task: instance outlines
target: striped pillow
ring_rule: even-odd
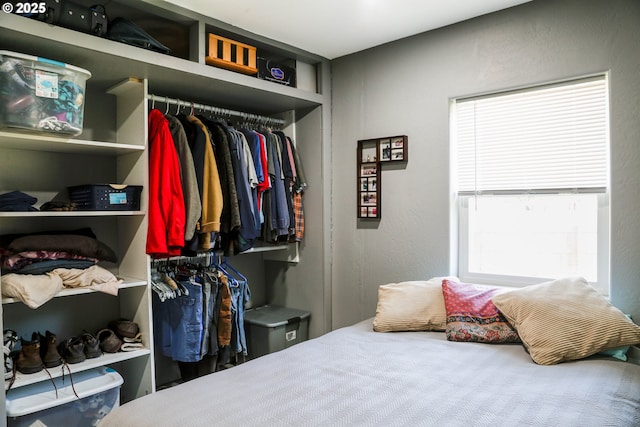
[[[378,299],[375,317],[373,323],[374,331],[379,332],[404,331],[444,331],[446,324],[446,313],[441,285],[443,277],[437,277],[426,281],[410,281],[381,285],[378,289]]]
[[[640,327],[631,321],[582,278],[564,278],[499,294],[493,297],[494,304],[515,328],[533,360],[538,364],[547,365],[584,358],[597,353],[601,350],[640,343]]]

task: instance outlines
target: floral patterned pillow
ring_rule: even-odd
[[[504,291],[504,288],[458,282],[446,279],[441,282],[446,312],[446,336],[449,341],[456,341],[490,343],[508,343],[521,342],[516,331],[499,311],[492,301],[493,296]]]

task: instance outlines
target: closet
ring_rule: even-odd
[[[304,163],[309,185],[304,197],[306,228],[304,242],[275,248],[256,246],[246,253],[232,257],[232,263],[256,285],[252,290],[252,302],[255,306],[270,303],[299,308],[311,312],[311,335],[320,335],[330,329],[330,273],[329,216],[330,105],[328,60],[261,37],[165,2],[132,1],[128,2],[109,2],[107,10],[111,17],[120,16],[164,26],[176,36],[171,55],[149,51],[10,14],[3,14],[0,29],[3,49],[50,58],[89,70],[92,74],[86,85],[84,132],[75,138],[22,133],[0,128],[0,193],[18,190],[37,196],[39,205],[63,193],[68,186],[92,183],[119,183],[143,186],[140,211],[0,212],[0,234],[90,227],[97,237],[116,252],[119,261],[103,265],[122,280],[117,297],[87,290],[64,291],[37,309],[30,309],[19,301],[3,296],[0,320],[4,329],[13,329],[25,337],[36,331],[50,330],[63,337],[79,334],[84,329],[95,332],[114,319],[127,318],[137,323],[142,333],[144,349],[107,355],[71,366],[73,372],[105,365],[112,367],[122,375],[121,401],[125,402],[156,391],[159,382],[155,366],[156,350],[154,346],[151,277],[152,260],[146,253],[148,170],[147,119],[153,100],[151,94],[245,113],[272,117],[282,121],[283,130],[293,138]],[[293,88],[206,65],[204,59],[208,34],[213,31],[251,42],[268,53],[293,58],[298,65],[299,80],[308,84]],[[49,378],[43,373],[18,376],[13,387],[19,387]]]

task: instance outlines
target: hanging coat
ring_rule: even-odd
[[[179,255],[184,244],[185,226],[186,217],[179,160],[167,120],[159,110],[154,109],[149,112],[148,122],[149,136],[149,190],[148,223],[146,250],[147,254],[158,257],[174,256]]]

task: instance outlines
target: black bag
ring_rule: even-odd
[[[102,37],[106,36],[108,29],[108,20],[104,6],[100,5],[95,5],[90,7],[82,6],[73,3],[66,0],[45,0],[46,12],[31,16],[33,18],[55,25],[67,28]]]
[[[107,37],[112,40],[158,52],[167,54],[171,52],[171,50],[158,41],[137,25],[130,21],[121,17],[117,17],[111,21]]]

